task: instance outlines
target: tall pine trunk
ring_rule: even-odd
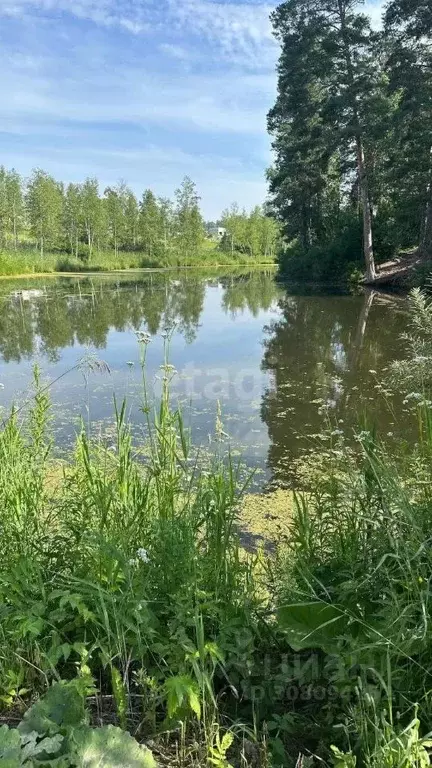
[[[346,27],[345,8],[342,0],[338,0],[338,7],[340,19],[342,40],[347,70],[347,80],[351,95],[351,104],[356,145],[357,165],[363,221],[363,246],[366,269],[366,282],[372,282],[376,277],[373,243],[371,207],[370,201],[368,177],[365,160],[364,149],[356,96],[354,71],[348,32]]]
[[[356,140],[357,148],[357,159],[359,179],[359,183],[363,221],[363,241],[364,255],[366,266],[366,281],[373,281],[376,277],[375,265],[373,247],[372,222],[368,180],[365,164],[363,144],[359,133]]]

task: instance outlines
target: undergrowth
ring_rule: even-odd
[[[5,276],[58,272],[70,273],[75,272],[98,272],[150,268],[217,266],[226,265],[244,265],[249,266],[267,263],[274,264],[274,259],[269,257],[253,257],[239,252],[227,253],[216,247],[216,244],[210,243],[197,253],[191,254],[180,252],[174,249],[159,257],[152,257],[141,251],[120,251],[116,254],[112,251],[102,251],[94,253],[91,257],[78,258],[62,252],[46,252],[43,257],[32,249],[10,250],[0,250],[0,275]]]
[[[156,407],[146,396],[145,359],[150,336],[140,332],[143,374],[142,410],[146,417],[146,451],[136,450],[132,442],[124,404],[114,404],[115,446],[91,438],[83,428],[69,462],[54,470],[49,397],[36,371],[35,392],[30,413],[11,412],[0,433],[0,693],[3,719],[13,726],[35,699],[84,680],[88,715],[81,718],[82,727],[115,725],[150,746],[157,764],[177,766],[336,766],[340,768],[405,768],[428,765],[432,723],[431,532],[432,524],[432,420],[423,367],[418,444],[410,454],[390,454],[372,433],[362,432],[358,456],[339,451],[308,476],[307,488],[296,494],[288,543],[270,553],[245,551],[241,545],[239,512],[243,490],[240,471],[222,450],[203,471],[180,413],[170,400],[170,383],[175,373],[168,359],[169,337],[161,370],[162,394]],[[22,750],[21,727],[0,730],[0,756],[3,736]],[[60,726],[61,744],[77,759],[72,735]],[[412,298],[413,317],[427,306]],[[408,353],[418,357],[419,348],[412,335]],[[424,324],[413,323],[412,334],[423,333]],[[37,747],[45,731],[31,742]]]

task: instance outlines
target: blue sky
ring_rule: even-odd
[[[198,185],[205,217],[214,219],[232,200],[248,207],[263,201],[266,191],[264,173],[271,160],[270,143],[266,133],[266,113],[274,100],[276,83],[275,68],[277,48],[271,34],[269,13],[276,2],[213,0],[0,0],[0,58],[1,84],[0,137],[2,149],[0,162],[27,175],[33,166],[40,166],[64,181],[79,181],[88,175],[97,175],[103,187],[124,178],[139,195],[148,186],[160,195],[171,196],[184,175],[189,174]],[[375,20],[379,15],[379,0],[370,0]]]

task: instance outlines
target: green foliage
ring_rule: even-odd
[[[280,235],[279,228],[275,219],[266,214],[266,211],[258,206],[253,209],[249,215],[244,211],[240,211],[237,204],[233,204],[230,208],[222,213],[221,224],[226,231],[221,242],[220,248],[225,252],[233,254],[237,252],[248,254],[252,258],[261,258],[265,260],[274,258],[280,244]]]
[[[176,204],[174,224],[175,230],[174,238],[179,254],[186,254],[187,257],[196,255],[202,245],[204,238],[204,223],[199,208],[199,199],[195,185],[189,177],[185,177],[180,188],[176,190]]]
[[[278,615],[279,625],[287,632],[289,643],[294,650],[298,651],[308,648],[320,648],[330,653],[337,647],[336,641],[346,627],[346,618],[344,613],[335,605],[317,601],[302,603],[297,603],[289,605],[283,605],[279,608]]]
[[[40,169],[36,169],[29,182],[27,190],[27,207],[31,233],[35,238],[39,248],[42,261],[46,247],[53,244],[58,236],[60,226],[62,206],[62,190],[59,184],[50,176]]]
[[[233,733],[227,732],[221,737],[219,732],[217,732],[213,743],[210,747],[209,763],[216,768],[231,768],[231,764],[228,763],[226,755],[233,743],[234,739]]]
[[[346,214],[345,219],[345,225],[337,236],[329,243],[317,244],[305,250],[298,241],[294,241],[286,247],[279,257],[279,264],[281,272],[291,279],[303,282],[330,283],[334,284],[349,280],[352,274],[361,267],[363,261],[359,258],[361,241],[359,220],[356,216]]]
[[[53,735],[63,728],[75,727],[83,724],[85,720],[84,697],[77,684],[71,683],[54,683],[48,690],[45,695],[41,698],[26,712],[18,730],[21,735],[36,733],[40,737],[47,735]]]
[[[22,706],[41,691],[45,692],[26,713],[16,732],[2,727],[0,745],[6,765],[93,765],[92,760],[114,765],[134,765],[152,766],[152,757],[119,728],[90,729],[83,699],[94,679],[99,682],[100,708],[107,697],[123,729],[135,725],[140,737],[174,741],[182,764],[243,765],[290,766],[299,752],[304,765],[325,762],[343,768],[408,768],[428,765],[428,733],[432,730],[431,671],[430,529],[432,522],[432,422],[427,381],[419,414],[419,440],[411,452],[386,448],[369,432],[358,436],[358,452],[332,451],[312,459],[313,467],[296,493],[289,539],[268,553],[245,553],[238,540],[238,512],[243,485],[236,467],[218,454],[202,469],[179,410],[171,405],[170,386],[174,372],[168,358],[170,338],[168,333],[162,367],[162,393],[157,403],[151,403],[144,384],[142,408],[146,432],[146,450],[136,457],[124,405],[115,405],[113,451],[84,432],[78,436],[74,453],[58,475],[52,473],[48,402],[36,370],[33,412],[20,426],[17,412],[10,415],[0,435],[0,689],[2,706]],[[413,339],[406,348],[412,367],[430,318],[429,300],[416,292],[411,299]],[[148,335],[138,333],[144,374]]]
[[[96,768],[101,765],[114,768],[156,768],[156,762],[148,749],[139,745],[128,733],[111,725],[93,729],[87,725],[84,704],[84,689],[79,679],[68,683],[55,683],[27,712],[17,729],[12,729],[5,725],[0,727],[0,763],[6,768],[58,766],[62,768]]]
[[[175,203],[165,198],[157,199],[151,190],[146,190],[140,203],[131,189],[122,182],[106,188],[101,198],[97,178],[88,178],[82,183],[60,184],[42,170],[36,168],[27,184],[15,171],[0,167],[0,275],[58,271],[68,272],[110,270],[162,266],[192,266],[207,263],[246,263],[261,260],[273,261],[276,244],[275,223],[269,216],[264,221],[258,207],[251,215],[244,242],[237,245],[235,249],[218,249],[217,244],[205,238],[205,229],[199,206],[199,197],[194,183],[187,176],[175,193]],[[253,225],[253,218],[259,218],[259,228]],[[35,249],[39,251],[40,258],[36,258]]]
[[[383,31],[374,32],[359,3],[348,0],[286,0],[271,14],[275,35],[282,47],[278,67],[278,97],[267,119],[276,160],[268,173],[272,204],[288,243],[296,243],[295,252],[289,246],[281,258],[282,269],[294,278],[334,282],[334,275],[343,280],[349,276],[353,265],[361,263],[363,249],[367,269],[373,268],[373,252],[378,261],[386,261],[402,249],[419,245],[422,253],[430,253],[432,238],[432,165],[430,121],[432,99],[431,52],[428,40],[431,18],[427,3],[392,0],[386,5]],[[347,220],[353,235],[347,239]]]
[[[144,388],[142,408],[146,422],[147,446],[144,463],[134,455],[125,404],[115,408],[115,453],[83,432],[78,438],[73,456],[60,474],[50,478],[52,445],[49,436],[49,409],[36,371],[36,391],[32,416],[22,427],[13,413],[0,434],[0,494],[2,535],[0,545],[0,689],[6,706],[27,698],[29,688],[36,692],[57,679],[74,679],[78,668],[85,683],[90,674],[99,680],[103,690],[112,695],[120,725],[126,728],[131,712],[137,717],[136,700],[149,702],[143,721],[152,735],[163,723],[173,729],[196,728],[205,735],[217,720],[216,690],[226,678],[225,660],[218,641],[222,630],[244,615],[244,599],[255,605],[254,587],[249,579],[250,559],[241,557],[234,525],[239,495],[235,467],[216,458],[210,473],[200,474],[180,412],[171,408],[169,386],[174,372],[164,357],[162,397],[154,411]],[[66,736],[72,721],[84,719],[79,689],[56,682],[25,716],[20,731]],[[145,336],[139,336],[144,367],[147,347]],[[92,734],[86,754],[103,738]]]
[[[96,729],[78,729],[72,734],[73,744],[73,754],[74,764],[79,768],[95,768],[102,765],[108,768],[156,768],[156,763],[150,751],[142,747],[127,733],[113,726],[109,725]]]
[[[408,397],[417,400],[419,404],[423,402],[427,394],[431,394],[432,382],[432,302],[429,295],[415,288],[409,295],[410,318],[409,331],[403,336],[406,350],[404,359],[393,363],[391,370],[392,380]]]

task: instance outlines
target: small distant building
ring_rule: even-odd
[[[208,234],[209,237],[218,240],[222,240],[222,239],[226,233],[226,228],[220,226],[214,225],[210,225],[207,230]]]

